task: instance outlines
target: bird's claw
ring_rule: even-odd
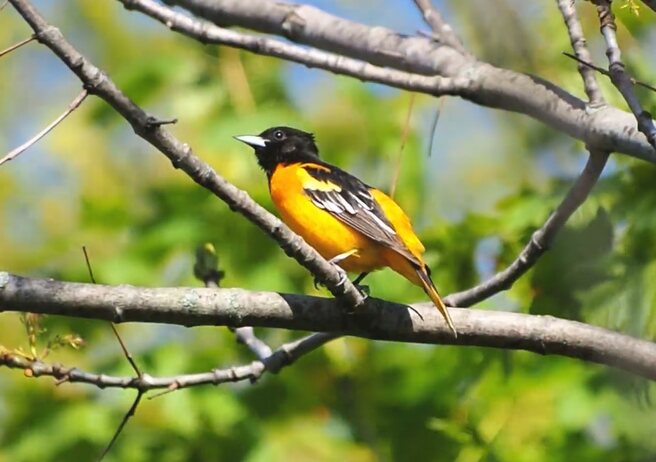
[[[347,272],[343,269],[335,264],[331,262],[336,271],[339,273],[340,278],[336,286],[339,287],[345,284],[346,280],[348,280]],[[319,289],[319,286],[324,286],[325,288],[325,284],[317,278],[315,277],[313,281],[313,286],[314,284],[315,289]]]
[[[348,277],[346,271],[342,268],[338,266],[338,263],[353,255],[357,253],[357,249],[352,249],[337,255],[329,260],[327,261],[333,265],[333,266],[340,275],[340,279],[336,286],[339,287],[343,285],[346,281]],[[319,289],[318,285],[326,286],[319,279],[315,277],[313,282],[315,289]]]

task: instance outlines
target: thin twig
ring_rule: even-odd
[[[610,0],[597,0],[596,2],[600,25],[600,29],[606,43],[606,53],[609,62],[609,66],[608,70],[611,81],[622,95],[635,117],[637,122],[638,130],[644,134],[651,145],[656,149],[656,125],[650,113],[644,110],[634,91],[632,82],[621,59],[621,53],[615,32],[617,28],[611,6]]]
[[[14,159],[42,138],[61,122],[81,104],[88,95],[88,91],[85,89],[74,99],[66,110],[50,124],[35,136],[10,152],[0,160],[0,165],[1,165]]]
[[[427,157],[431,157],[436,136],[436,132],[438,123],[445,103],[446,97],[439,97],[437,105],[434,115],[431,122],[430,130],[430,134],[429,141],[427,149]]]
[[[143,376],[142,372],[136,363],[133,357],[127,348],[123,340],[114,323],[110,323],[113,332],[119,344],[124,355],[131,366],[139,378]]]
[[[463,53],[467,53],[460,39],[455,32],[450,24],[445,21],[437,9],[432,4],[431,0],[414,0],[414,2],[421,13],[425,21],[431,28],[436,40],[454,48]]]
[[[126,346],[123,340],[114,323],[110,322],[110,325],[115,336],[121,348],[124,355],[138,377],[142,377],[143,375],[140,369],[137,365],[134,359],[129,351]],[[96,282],[88,253],[85,245],[82,248],[89,276],[92,283],[96,285]]]
[[[582,61],[592,61],[591,56],[586,44],[586,40],[577,13],[573,0],[557,0],[557,3],[566,25],[572,47],[578,59]],[[578,70],[582,77],[585,92],[588,97],[590,104],[596,106],[604,103],[604,99],[593,71],[589,68],[579,62]]]
[[[1,57],[7,54],[36,39],[36,35],[33,35],[9,47],[4,50],[0,51],[0,57]]]
[[[557,234],[577,208],[585,201],[601,174],[608,158],[608,153],[595,150],[591,150],[585,167],[565,197],[554,212],[550,215],[542,227],[533,233],[532,237],[515,260],[505,269],[499,272],[486,281],[470,289],[447,296],[444,300],[447,305],[464,307],[473,305],[503,290],[507,290],[525,273],[537,262],[539,258],[550,246]]]
[[[585,66],[589,67],[602,74],[606,76],[610,77],[609,71],[590,62],[587,62],[582,60],[568,52],[563,52],[564,55],[580,63]],[[635,85],[641,86],[649,90],[656,92],[656,87],[644,82],[637,80],[631,76],[630,78],[631,83]]]
[[[140,389],[137,392],[137,396],[129,409],[124,416],[107,446],[104,449],[96,461],[102,461],[112,448],[130,418],[134,415],[137,408],[143,396],[144,391]]]
[[[0,11],[1,11],[8,5],[9,1],[10,0],[5,0],[0,6]]]
[[[82,249],[86,264],[88,273],[90,280],[93,284],[97,284],[93,271],[88,254],[86,247],[83,244]]]
[[[114,445],[128,421],[135,413],[138,406],[144,393],[143,389],[139,388],[137,395],[132,405],[123,417],[110,441],[97,460],[101,462]],[[114,323],[110,322],[110,326],[120,346],[125,357],[137,375],[137,379],[141,382],[144,378],[143,374],[132,357]],[[84,256],[89,276],[92,283],[96,285],[96,282],[89,256],[87,251],[86,246],[82,246]],[[68,375],[65,380],[70,382],[70,378]]]

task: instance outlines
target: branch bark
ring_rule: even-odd
[[[388,67],[407,72],[456,79],[467,79],[468,83],[464,88],[459,88],[455,94],[480,105],[521,113],[529,116],[582,141],[587,145],[610,152],[621,152],[656,164],[656,151],[636,128],[636,123],[631,114],[608,106],[588,111],[585,103],[554,84],[543,79],[495,67],[426,37],[406,36],[382,27],[371,27],[334,16],[314,7],[261,0],[242,1],[238,0],[167,0],[166,3],[179,5],[198,16],[209,20],[222,27],[238,26],[262,32],[283,36],[293,41],[382,67]]]
[[[465,345],[527,350],[542,354],[556,354],[616,367],[656,381],[656,344],[578,322],[550,317],[504,312],[458,309],[450,310],[460,333],[455,339],[431,304],[411,305],[421,318],[406,306],[371,298],[356,313],[348,314],[333,299],[265,292],[251,292],[239,289],[138,288],[129,286],[109,286],[25,278],[0,271],[0,306],[2,310],[64,315],[121,322],[156,322],[189,326],[212,325],[273,327],[358,336],[372,339],[422,343]]]
[[[606,43],[606,54],[609,62],[609,66],[608,70],[611,81],[621,94],[636,118],[638,128],[646,137],[649,143],[656,149],[656,125],[650,113],[644,110],[633,89],[633,80],[626,71],[625,66],[621,59],[621,53],[615,32],[617,28],[610,0],[597,0],[597,8],[600,24],[600,30]]]
[[[414,0],[415,4],[421,13],[425,21],[431,28],[437,41],[438,40],[450,46],[462,53],[467,53],[460,39],[455,32],[450,24],[445,21],[439,11],[435,8],[430,0]]]
[[[557,3],[563,17],[570,39],[571,44],[577,58],[579,59],[578,70],[582,77],[586,94],[591,104],[596,106],[605,103],[604,99],[598,84],[594,70],[583,64],[579,61],[591,62],[592,58],[588,49],[582,27],[577,15],[574,0],[557,0]]]
[[[364,81],[380,83],[402,89],[438,96],[447,94],[456,95],[471,85],[467,77],[448,78],[437,76],[427,76],[373,65],[367,62],[292,44],[279,40],[237,32],[217,26],[209,22],[195,19],[151,0],[119,0],[127,9],[139,11],[162,23],[172,30],[181,33],[202,43],[221,44],[263,55],[275,57],[302,64],[308,67],[323,69],[338,74],[354,77]]]

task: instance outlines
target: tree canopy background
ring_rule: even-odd
[[[271,210],[265,179],[250,150],[230,138],[283,124],[315,132],[323,158],[388,191],[398,168],[396,197],[410,215],[427,249],[427,259],[442,293],[465,289],[509,263],[558,202],[586,161],[584,145],[523,116],[486,109],[460,99],[415,95],[408,138],[400,158],[401,141],[412,96],[408,93],[222,47],[200,45],[112,2],[35,2],[36,6],[141,105],[160,116],[180,118],[171,130],[228,179]],[[656,455],[654,385],[608,368],[562,358],[488,349],[400,344],[344,338],[332,342],[276,375],[267,375],[254,385],[225,385],[179,391],[142,403],[106,460],[126,461],[259,460],[428,460],[489,461],[650,460]],[[81,247],[86,244],[99,283],[156,286],[199,286],[192,273],[195,246],[209,241],[216,246],[226,287],[318,294],[308,273],[247,221],[177,171],[149,145],[135,137],[123,120],[101,101],[89,101],[32,149],[0,170],[0,268],[17,273],[75,281],[89,281]],[[511,289],[482,303],[486,307],[577,319],[651,340],[656,339],[656,195],[654,166],[615,154],[592,195],[558,237],[552,250]],[[107,442],[134,396],[129,392],[26,379],[20,371],[0,372],[0,461],[91,460]],[[575,64],[560,54],[571,46],[554,3],[510,0],[438,3],[474,54],[497,65],[546,77],[581,97],[583,93]],[[48,50],[34,44],[0,59],[0,151],[8,151],[38,131],[70,102],[80,85]],[[151,375],[201,371],[251,358],[227,329],[124,324],[120,330],[140,365]],[[106,323],[48,316],[43,336],[76,332],[87,342],[82,350],[60,349],[50,359],[113,375],[131,372]],[[324,1],[307,2],[342,16],[412,34],[426,27],[410,1]],[[650,50],[656,49],[655,15],[644,7],[637,16],[627,8],[616,8],[623,58],[635,74],[653,82],[656,67]],[[421,291],[387,270],[367,279],[374,296],[406,303],[424,298]],[[28,343],[19,315],[4,312],[0,317],[0,344],[9,349]],[[11,6],[0,13],[0,43],[8,46],[30,33]],[[594,56],[601,62],[605,48],[597,33],[598,21],[591,5],[582,4],[579,11]],[[296,332],[262,329],[257,333],[275,345],[300,334]],[[626,108],[621,96],[602,78],[605,97],[615,106]],[[639,94],[646,109],[656,109],[656,95],[645,92]],[[430,154],[431,121],[439,105],[441,112]]]

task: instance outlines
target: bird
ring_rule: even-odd
[[[370,186],[351,174],[322,160],[313,134],[295,128],[279,126],[266,129],[258,135],[242,135],[233,137],[253,148],[259,165],[266,173],[271,198],[283,222],[328,260],[339,267],[344,277],[346,271],[361,274],[352,282],[357,285],[372,271],[388,267],[423,289],[441,314],[455,337],[457,332],[448,310],[431,278],[430,270],[423,258],[425,248],[414,231],[410,220],[401,207],[389,196],[377,188]]]

